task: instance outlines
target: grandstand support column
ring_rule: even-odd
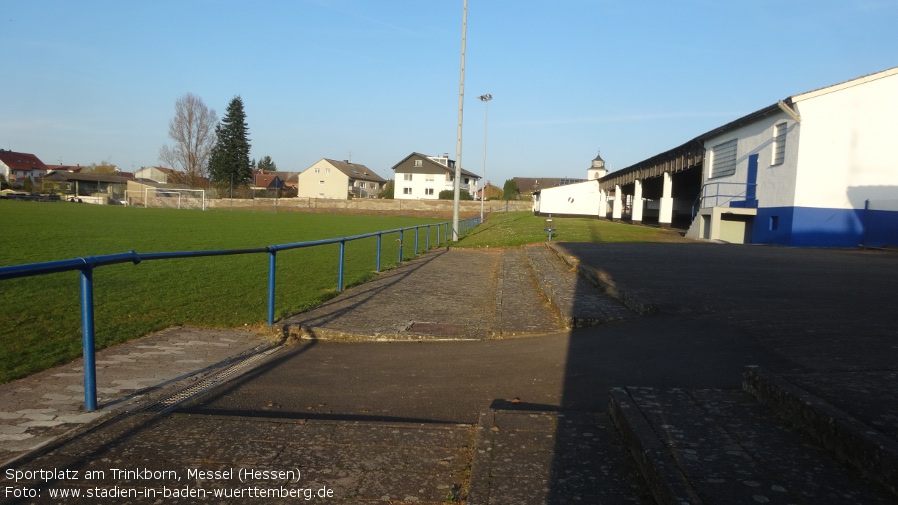
[[[637,179],[634,182],[634,192],[631,216],[631,221],[634,223],[641,223],[643,215],[643,206],[642,191],[641,180]]]
[[[622,207],[624,196],[620,185],[615,185],[615,196],[612,207],[612,221],[618,221],[621,219],[622,211]]]
[[[598,217],[602,219],[607,219],[607,195],[606,191],[600,188],[599,194]]]
[[[663,172],[663,182],[662,197],[660,201],[659,218],[659,226],[666,228],[670,227],[672,222],[673,212],[672,183],[670,172]]]

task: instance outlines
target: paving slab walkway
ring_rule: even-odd
[[[99,351],[96,356],[98,410],[89,413],[84,410],[83,366],[80,359],[68,364],[43,371],[23,379],[0,385],[0,462],[7,461],[50,442],[71,430],[92,422],[159,394],[167,387],[174,388],[187,385],[232,359],[271,346],[272,338],[250,331],[177,327]]]
[[[648,244],[563,244],[559,249],[569,266],[541,250],[435,251],[344,293],[321,308],[291,319],[293,334],[308,338],[227,379],[221,366],[195,382],[213,384],[157,410],[133,409],[85,424],[75,435],[53,442],[3,468],[26,473],[16,486],[38,488],[40,499],[0,497],[0,503],[84,503],[81,499],[50,499],[50,489],[142,493],[120,503],[158,503],[157,492],[196,493],[217,489],[231,492],[221,503],[270,503],[276,492],[324,491],[313,499],[334,503],[433,504],[460,501],[475,503],[663,502],[671,495],[691,504],[723,501],[817,503],[819,497],[871,503],[895,501],[882,487],[819,467],[824,456],[805,447],[814,443],[739,391],[693,385],[736,381],[746,359],[763,361],[807,390],[798,403],[828,404],[836,425],[855,423],[894,442],[894,405],[877,404],[894,382],[895,314],[884,302],[895,291],[895,258],[852,252]],[[564,331],[578,301],[597,297],[590,282],[560,278],[578,273],[612,284],[619,300],[655,311],[648,316],[615,318],[603,329]],[[61,468],[103,471],[94,486],[39,472]],[[323,341],[330,333],[360,340],[436,340],[444,343],[426,346],[413,342],[354,345]],[[678,470],[658,488],[653,473],[635,474],[643,461]],[[9,410],[26,422],[53,422],[40,408]],[[601,407],[611,385],[621,395],[630,407]],[[611,427],[607,415],[628,410],[635,422]],[[636,446],[616,432],[636,425],[644,436]],[[164,503],[194,503],[197,496],[166,497]],[[178,348],[167,344],[151,351],[164,358]],[[571,285],[574,293],[539,288]],[[64,398],[32,396],[35,404]],[[235,480],[229,469],[250,477]],[[541,338],[504,339],[525,334]]]

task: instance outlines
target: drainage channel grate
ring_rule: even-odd
[[[255,363],[273,354],[282,348],[278,346],[259,353],[253,354],[225,368],[202,379],[196,383],[181,390],[143,409],[144,412],[163,412],[190,398],[195,395],[225,381],[239,372],[249,367]]]

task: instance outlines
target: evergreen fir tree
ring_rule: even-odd
[[[253,164],[249,156],[250,146],[247,123],[242,100],[239,96],[235,96],[228,105],[226,113],[222,120],[216,127],[216,143],[211,152],[209,163],[209,175],[212,183],[221,188],[227,187],[233,182],[234,187],[248,186],[252,182]]]

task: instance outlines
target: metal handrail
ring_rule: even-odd
[[[692,206],[692,218],[694,219],[699,209],[708,207],[706,200],[714,199],[713,207],[719,206],[722,203],[726,204],[735,200],[741,197],[748,197],[750,187],[757,187],[757,183],[739,182],[716,181],[712,182],[706,182],[702,187],[700,192]],[[735,194],[720,194],[720,185],[733,186],[738,186],[746,188],[743,191]],[[707,189],[713,185],[716,193],[712,195],[707,194]]]
[[[276,254],[280,251],[339,243],[338,292],[343,291],[346,242],[377,236],[376,257],[376,272],[381,270],[382,237],[386,234],[399,233],[398,263],[402,264],[404,232],[414,230],[414,254],[419,254],[419,229],[426,228],[426,240],[425,251],[430,249],[430,229],[435,226],[437,235],[437,246],[449,240],[451,223],[443,222],[374,232],[346,237],[273,245],[265,247],[242,249],[141,253],[134,251],[106,255],[92,256],[56,261],[0,267],[0,280],[28,277],[78,270],[80,274],[80,284],[84,381],[85,409],[93,412],[97,407],[93,286],[93,270],[98,267],[131,262],[136,265],[144,261],[269,253],[268,326],[274,325]],[[459,223],[459,235],[481,223],[480,216],[464,220]]]

